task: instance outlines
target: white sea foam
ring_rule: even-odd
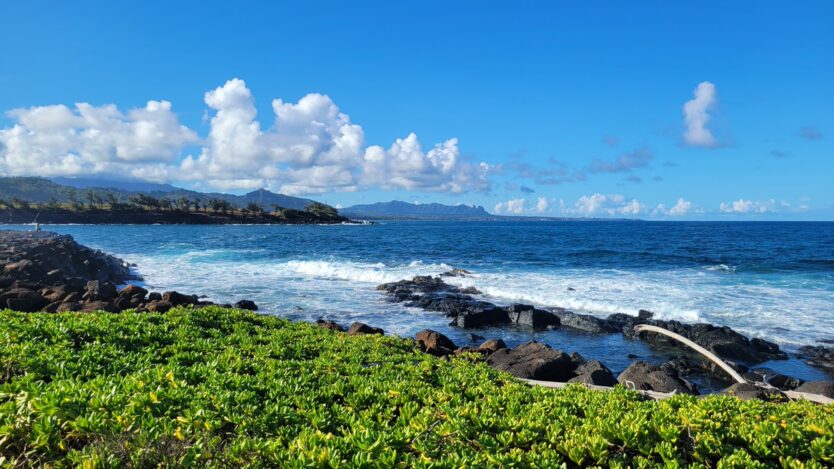
[[[523,302],[543,306],[556,306],[603,317],[613,313],[636,314],[639,309],[652,310],[658,318],[692,322],[703,321],[732,327],[748,335],[771,339],[783,344],[806,344],[834,329],[834,317],[823,312],[832,310],[831,292],[818,289],[740,281],[742,276],[719,275],[724,269],[687,269],[660,271],[626,271],[594,269],[567,269],[539,272],[478,269],[472,276],[446,278],[447,282],[461,286],[472,286],[483,292],[485,299],[501,304]],[[417,261],[395,264],[335,259],[301,259],[278,261],[259,256],[256,251],[216,250],[178,251],[163,255],[124,255],[125,259],[136,264],[150,286],[157,289],[175,289],[206,294],[213,301],[233,301],[243,298],[253,299],[266,311],[298,311],[298,316],[310,319],[321,316],[340,317],[352,320],[360,318],[394,331],[421,321],[446,321],[442,318],[417,314],[403,317],[403,307],[383,302],[381,294],[373,288],[377,284],[411,278],[417,275],[436,275],[451,269],[450,265]]]
[[[736,271],[736,267],[734,266],[729,266],[726,264],[719,264],[717,265],[705,267],[706,270],[713,271],[718,271],[722,272],[735,273]]]

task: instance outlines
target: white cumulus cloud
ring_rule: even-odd
[[[517,199],[512,199],[496,204],[493,211],[497,214],[508,214],[519,215],[524,213],[525,208],[526,200],[522,198],[515,198]]]
[[[411,133],[407,137],[398,139],[387,149],[380,146],[371,146],[366,149],[363,161],[363,175],[362,182],[367,185],[377,185],[384,188],[449,192],[458,193],[470,190],[481,191],[489,187],[488,175],[492,168],[486,164],[474,165],[461,161],[459,152],[457,139],[453,138],[437,145],[425,152],[415,133]]]
[[[549,207],[549,202],[547,198],[545,197],[538,197],[536,205],[536,212],[542,213],[546,211]]]
[[[785,202],[778,204],[775,199],[771,199],[764,201],[754,201],[746,199],[739,199],[728,203],[722,202],[719,207],[720,211],[724,213],[738,213],[742,214],[755,213],[765,213],[778,211],[780,207],[786,207],[790,205]]]
[[[6,113],[14,122],[11,127],[0,129],[0,172],[12,175],[69,176],[117,175],[162,182],[184,182],[226,190],[265,187],[291,194],[310,194],[334,191],[353,191],[371,187],[453,193],[488,190],[492,167],[484,163],[472,164],[461,158],[457,139],[451,138],[425,151],[414,133],[397,140],[389,147],[366,146],[363,128],[356,124],[326,95],[311,93],[294,103],[275,98],[272,102],[273,123],[267,126],[258,120],[255,98],[243,80],[233,79],[204,95],[210,129],[204,138],[179,122],[169,101],[149,101],[145,107],[122,112],[114,105],[95,106],[81,102],[73,108],[61,105],[16,109]],[[191,144],[201,146],[196,154],[182,155]]]
[[[562,211],[568,214],[584,216],[635,216],[645,211],[645,206],[636,199],[628,199],[622,195],[616,194],[609,195],[597,193],[583,196],[577,200],[572,208],[566,208]]]
[[[709,113],[717,105],[717,93],[715,85],[707,81],[698,84],[695,90],[693,99],[686,102],[683,107],[683,111],[685,124],[685,129],[683,137],[685,143],[695,146],[712,147],[717,146],[717,141],[712,132],[707,126],[711,117]]]
[[[113,105],[96,106],[86,103],[77,103],[73,109],[63,105],[42,106],[11,110],[5,114],[16,122],[12,127],[0,130],[0,172],[11,175],[59,176],[102,173],[115,174],[131,173],[136,166],[156,167],[161,163],[169,163],[177,157],[183,146],[198,142],[196,133],[180,124],[169,101],[148,101],[145,107],[122,112]]]
[[[669,215],[674,216],[681,216],[686,214],[690,212],[693,207],[692,203],[680,197],[677,202],[669,211]]]

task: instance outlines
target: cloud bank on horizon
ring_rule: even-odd
[[[204,102],[214,112],[206,138],[181,124],[168,101],[149,101],[144,108],[121,111],[112,104],[97,107],[87,103],[77,103],[73,109],[63,104],[10,110],[6,115],[15,122],[10,128],[0,129],[0,171],[10,175],[68,176],[119,175],[154,182],[197,182],[221,190],[268,188],[289,194],[317,194],[327,192],[354,191],[370,187],[416,191],[459,193],[488,191],[491,165],[469,163],[460,156],[457,139],[451,138],[426,150],[413,132],[388,146],[366,145],[362,127],[352,122],[327,95],[310,93],[294,103],[273,99],[274,124],[265,128],[258,119],[254,97],[243,80],[236,78],[205,94]],[[182,151],[191,146],[200,146],[199,153],[182,156]]]

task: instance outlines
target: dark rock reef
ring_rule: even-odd
[[[749,339],[728,327],[719,327],[709,324],[686,324],[676,321],[654,320],[652,312],[641,310],[637,316],[614,314],[604,319],[559,308],[540,309],[530,305],[516,304],[504,307],[478,299],[462,289],[445,283],[441,277],[419,276],[412,279],[378,285],[377,289],[385,292],[390,301],[403,303],[407,306],[443,313],[452,319],[451,325],[463,328],[473,328],[506,325],[528,326],[535,329],[554,328],[564,328],[593,334],[622,332],[628,339],[640,339],[654,346],[684,348],[680,343],[660,334],[646,332],[637,334],[634,329],[636,325],[645,324],[659,326],[686,337],[723,358],[752,365],[775,359],[788,359],[787,354],[779,349],[778,345],[758,338]]]
[[[377,289],[385,292],[391,301],[404,303],[408,306],[418,307],[426,310],[441,312],[452,319],[451,324],[463,328],[472,328],[511,324],[530,327],[538,329],[559,327],[560,323],[559,317],[551,312],[528,305],[517,304],[506,307],[500,307],[488,302],[474,299],[471,294],[455,286],[446,284],[440,277],[418,276],[411,279],[379,285]]]
[[[22,312],[106,311],[111,312],[133,309],[139,311],[164,312],[175,306],[185,305],[204,306],[214,304],[194,296],[172,291],[161,293],[150,292],[141,286],[127,285],[119,291],[116,286],[134,280],[142,280],[139,276],[132,273],[128,264],[117,258],[76,243],[71,236],[46,232],[0,231],[0,307]],[[236,303],[237,308],[256,310],[258,306],[247,299]]]

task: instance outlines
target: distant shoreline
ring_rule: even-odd
[[[244,225],[339,224],[352,222],[352,220],[337,214],[327,214],[287,209],[279,213],[261,212],[249,212],[238,210],[231,210],[223,212],[183,210],[178,209],[166,210],[150,210],[135,208],[114,209],[86,208],[82,210],[73,210],[64,208],[46,209],[9,209],[0,211],[0,225],[31,225],[37,223],[43,225]]]

